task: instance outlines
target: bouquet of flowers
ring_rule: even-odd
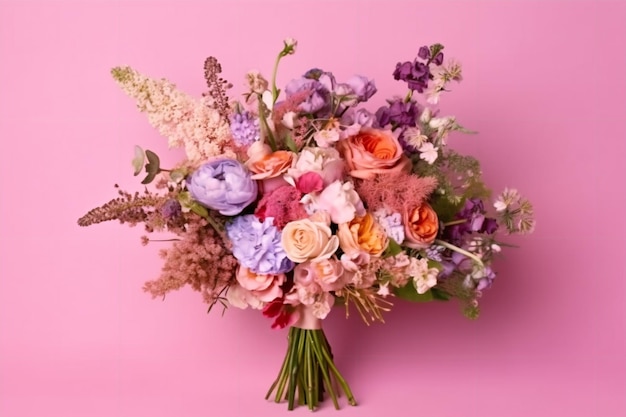
[[[392,76],[408,86],[406,96],[389,98],[374,112],[363,105],[378,91],[373,80],[359,75],[339,81],[330,72],[314,68],[279,89],[275,82],[280,60],[295,53],[297,42],[288,38],[278,55],[270,82],[255,70],[245,75],[247,90],[238,101],[226,95],[232,85],[222,78],[220,63],[210,56],[203,67],[209,90],[200,99],[189,96],[164,79],[151,79],[128,67],[113,68],[112,75],[122,89],[133,98],[155,128],[169,140],[170,147],[184,147],[187,158],[174,167],[163,168],[156,153],[136,146],[133,162],[134,174],[146,173],[142,183],[154,185],[140,194],[120,190],[118,197],[87,213],[78,222],[82,227],[113,219],[131,225],[144,224],[147,233],[166,232],[176,236],[161,254],[164,260],[161,277],[146,283],[144,289],[156,298],[187,285],[200,292],[210,309],[215,305],[257,309],[272,320],[271,328],[289,328],[287,352],[282,367],[266,398],[286,399],[291,410],[297,403],[315,409],[326,393],[339,409],[337,397],[343,392],[351,405],[357,404],[348,385],[337,368],[321,323],[335,305],[357,313],[366,322],[381,321],[396,298],[416,302],[459,300],[465,315],[474,319],[479,313],[478,300],[496,276],[491,263],[504,246],[498,235],[531,232],[534,226],[532,205],[514,189],[506,189],[494,199],[481,178],[480,162],[446,147],[450,132],[468,132],[452,116],[441,116],[434,107],[451,83],[462,81],[461,64],[444,58],[443,45],[422,46],[413,61],[398,62]],[[144,245],[154,239],[143,236]]]

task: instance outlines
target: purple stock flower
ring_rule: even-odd
[[[432,60],[433,63],[439,66],[440,65],[443,63],[444,56],[442,52],[439,52]]]
[[[472,275],[472,279],[476,282],[476,290],[481,291],[490,287],[496,277],[495,272],[489,266],[485,266],[481,271],[478,271]]]
[[[225,226],[227,235],[233,246],[233,256],[238,260],[240,264],[259,274],[276,274],[288,272],[294,268],[295,264],[288,258],[281,244],[281,233],[273,224],[273,218],[267,217],[262,223],[255,215],[243,215],[235,218]]]
[[[412,127],[416,126],[416,121],[419,113],[417,105],[415,101],[411,101],[406,104],[403,99],[398,98],[388,102],[388,106],[380,107],[376,113],[377,122],[379,127],[384,127],[392,123],[395,127],[405,127],[409,126]]]
[[[216,210],[223,215],[233,216],[238,214],[257,198],[258,190],[256,181],[252,180],[250,172],[238,161],[231,159],[218,159],[201,165],[187,181],[187,186],[194,200],[211,209]]]
[[[430,49],[427,47],[429,46],[422,46],[421,48],[420,46],[418,53],[418,57],[424,60],[428,60],[430,56]]]
[[[431,76],[429,67],[425,64],[416,60],[412,63],[410,62],[398,63],[394,72],[393,73],[394,79],[407,82],[409,89],[418,91],[421,94],[428,86],[428,82]]]
[[[230,118],[230,127],[233,137],[234,142],[239,146],[248,146],[260,139],[260,126],[258,118],[254,117],[250,112],[244,110],[244,111],[234,113]]]
[[[451,243],[458,245],[462,239],[463,235],[474,232],[492,234],[496,232],[498,228],[496,220],[492,218],[485,217],[486,212],[482,200],[475,198],[466,200],[464,207],[455,217],[459,220],[467,220],[463,223],[454,225],[445,228],[444,233],[450,239]]]

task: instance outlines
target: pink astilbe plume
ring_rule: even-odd
[[[237,262],[230,252],[226,249],[221,237],[207,223],[204,219],[197,217],[195,221],[190,221],[187,226],[187,230],[180,235],[181,240],[174,243],[171,248],[161,251],[161,255],[165,260],[161,275],[157,280],[146,282],[143,289],[154,297],[164,297],[169,291],[177,290],[188,284],[195,290],[201,292],[205,301],[210,304],[215,303],[226,288],[234,281]]]
[[[312,90],[303,90],[292,95],[288,97],[283,101],[276,104],[273,110],[272,115],[273,120],[276,125],[280,124],[285,114],[291,111],[297,113],[301,112],[298,107],[303,102],[312,94]]]
[[[175,85],[165,79],[152,79],[143,75],[129,67],[116,67],[111,70],[113,77],[127,94],[136,99],[139,110],[147,114],[150,124],[154,127],[164,136],[168,138],[169,147],[184,147],[188,158],[192,160],[203,160],[216,156],[225,154],[232,156],[230,129],[227,119],[223,118],[218,110],[212,107],[213,98],[209,96],[200,99],[196,99],[177,89]]]
[[[360,180],[355,183],[355,188],[363,201],[371,212],[381,208],[385,208],[393,212],[403,213],[403,211],[412,209],[422,204],[435,189],[437,185],[437,180],[433,177],[420,177],[403,172],[393,175],[378,175],[370,180]]]
[[[255,215],[263,221],[267,217],[271,217],[274,219],[273,223],[278,229],[282,229],[288,223],[292,221],[302,219],[308,217],[306,212],[300,201],[302,197],[302,193],[292,186],[286,185],[278,188],[269,193],[265,194],[259,202],[255,211]]]

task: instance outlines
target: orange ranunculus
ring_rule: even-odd
[[[410,210],[406,210],[403,214],[403,220],[405,235],[404,245],[416,249],[423,249],[429,247],[436,238],[439,228],[439,223],[437,214],[429,204],[425,202],[418,207]]]
[[[410,170],[410,161],[404,154],[400,144],[390,131],[379,130],[368,128],[364,128],[357,134],[339,142],[338,147],[348,167],[349,173],[352,177],[364,179],[370,179],[378,174],[395,173]]]
[[[256,141],[256,143],[252,145],[248,151],[249,159],[246,163],[247,167],[254,174],[250,177],[256,180],[260,180],[278,177],[287,171],[291,167],[295,153],[288,151],[279,151],[271,152],[269,146]]]
[[[387,247],[389,240],[381,225],[376,222],[370,213],[366,213],[363,217],[356,217],[350,222],[339,224],[337,234],[339,239],[339,243],[342,250],[349,255],[358,252],[364,252],[373,256],[380,256]]]

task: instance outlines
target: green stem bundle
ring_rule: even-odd
[[[328,342],[322,329],[306,329],[291,327],[288,336],[288,349],[279,374],[266,395],[266,399],[270,398],[275,390],[275,402],[280,402],[283,398],[287,400],[289,410],[293,410],[298,399],[298,405],[307,405],[310,410],[315,410],[323,399],[324,392],[328,393],[331,398],[336,409],[339,409],[338,398],[342,390],[345,394],[350,405],[357,405],[354,397],[346,381],[340,373],[334,363]],[[338,390],[334,385],[338,385]]]

